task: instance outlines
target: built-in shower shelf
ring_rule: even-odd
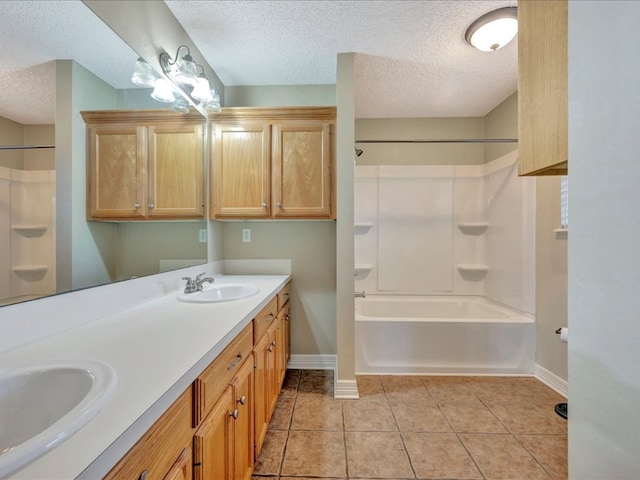
[[[458,222],[458,226],[462,233],[469,235],[479,235],[484,233],[488,227],[488,222]]]
[[[48,270],[48,265],[19,265],[12,268],[12,271],[16,273],[42,273]]]
[[[373,223],[364,222],[354,223],[354,230],[356,234],[362,234],[367,232],[373,227]]]
[[[21,225],[13,225],[12,228],[15,232],[22,236],[29,237],[36,237],[41,236],[47,231],[48,227],[47,225],[37,224],[30,225],[28,224]]]
[[[369,272],[373,269],[373,265],[371,264],[356,264],[355,267],[355,274],[356,276],[360,274],[365,274]]]
[[[481,264],[458,264],[457,267],[459,271],[464,272],[487,272],[488,270],[489,269],[487,265]]]

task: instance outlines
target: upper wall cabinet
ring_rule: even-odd
[[[212,140],[210,218],[279,218],[320,219],[335,218],[334,184],[332,163],[333,155],[333,130],[335,123],[336,107],[293,107],[276,109],[258,108],[227,108],[213,118]]]
[[[518,55],[519,175],[566,175],[568,168],[568,70],[567,66],[568,56],[568,0],[519,0],[518,5]]]
[[[203,219],[204,215],[203,130],[203,119],[198,115],[184,115],[169,111],[148,110],[144,111],[117,111],[81,112],[87,126],[88,162],[87,220],[105,221],[132,220]]]

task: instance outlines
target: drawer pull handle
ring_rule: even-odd
[[[241,405],[245,405],[246,401],[246,397],[244,394],[243,396],[238,399],[237,398],[237,403],[240,403]]]
[[[276,345],[276,341],[274,339],[271,343],[272,346],[275,346]]]
[[[274,346],[272,343],[269,347],[268,351],[271,352],[273,351],[274,347]]]
[[[274,315],[273,314],[269,314],[266,318],[265,316],[265,321],[267,321],[268,322],[273,320],[274,319]]]
[[[241,363],[243,357],[241,352],[240,352],[237,354],[236,361],[229,364],[227,369],[230,370],[231,370]]]
[[[238,409],[234,409],[229,415],[235,419],[237,419],[239,416],[239,411]]]
[[[290,296],[290,294],[288,293],[284,293],[283,297],[284,297],[285,300],[288,300]]]
[[[286,322],[287,321],[290,321],[290,314],[287,314],[285,317]]]
[[[140,480],[146,480],[148,475],[148,471],[146,470],[145,470],[140,474],[139,479]]]

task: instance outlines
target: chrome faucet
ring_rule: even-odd
[[[203,277],[207,273],[203,272],[194,279],[190,277],[181,278],[187,282],[184,289],[184,293],[194,293],[203,290],[203,284],[206,282],[210,283],[214,283],[215,279],[212,277]]]

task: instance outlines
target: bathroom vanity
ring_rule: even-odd
[[[250,479],[284,376],[288,356],[290,275],[216,275],[216,283],[245,283],[257,286],[260,291],[252,297],[219,303],[188,303],[177,300],[179,292],[175,289],[126,310],[3,353],[0,358],[3,367],[58,361],[62,358],[85,358],[109,364],[117,374],[117,389],[105,406],[89,423],[57,447],[7,478],[18,479],[57,478],[158,479],[225,478]]]

